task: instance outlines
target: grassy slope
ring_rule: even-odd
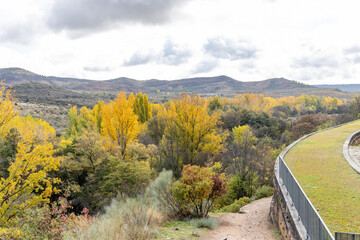
[[[286,162],[313,204],[320,214],[332,233],[336,231],[345,232],[360,233],[360,175],[355,172],[343,157],[342,152],[343,145],[347,137],[352,133],[360,129],[360,121],[359,121],[334,129],[325,131],[314,135],[304,140],[293,147],[285,157]]]

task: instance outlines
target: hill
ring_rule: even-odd
[[[344,92],[360,92],[360,84],[333,84],[331,85],[314,85],[315,87],[322,88],[329,88],[338,89]]]
[[[15,96],[20,102],[27,103],[33,103],[42,104],[63,106],[72,105],[92,107],[100,100],[103,100],[107,101],[114,98],[114,94],[107,93],[99,94],[101,93],[81,92],[77,92],[65,89],[60,87],[42,83],[36,82],[27,82],[23,83],[16,84],[11,87],[15,92]]]
[[[247,92],[281,95],[319,94],[326,95],[334,94],[334,90],[322,89],[283,78],[275,78],[261,81],[249,82],[244,82],[236,80],[227,76],[205,77],[193,78],[174,80],[159,80],[155,79],[147,80],[137,80],[123,77],[114,79],[101,81],[84,79],[55,77],[53,76],[44,76],[19,68],[4,68],[0,70],[0,79],[6,79],[6,84],[16,85],[19,84],[31,83],[46,84],[51,86],[63,88],[65,90],[85,91],[96,92],[117,92],[121,91],[130,92],[143,92],[149,94],[160,92],[177,94],[185,90],[190,93],[203,94],[222,94],[228,96]]]

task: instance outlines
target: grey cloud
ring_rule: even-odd
[[[150,55],[144,55],[137,53],[136,53],[129,58],[129,59],[124,61],[123,66],[133,66],[145,64],[153,60],[154,56]]]
[[[211,38],[213,39],[208,39],[207,43],[204,46],[204,48],[205,52],[213,56],[218,58],[234,60],[245,59],[249,59],[254,58],[257,51],[257,50],[246,41],[241,40],[237,41],[234,41],[229,39],[215,38]]]
[[[356,45],[353,45],[353,46],[343,49],[344,56],[346,61],[350,63],[359,64],[360,62],[360,46]]]
[[[339,66],[339,63],[336,57],[332,56],[323,56],[320,54],[316,54],[314,55],[301,57],[294,60],[292,66],[296,68],[309,68],[307,67],[319,68],[330,67],[335,68]]]
[[[96,67],[86,66],[83,68],[85,71],[96,72],[106,72],[112,70],[108,67]]]
[[[81,31],[108,28],[122,22],[135,22],[147,24],[160,24],[169,21],[174,12],[175,9],[189,0],[100,0],[56,0],[55,4],[54,4],[47,20],[47,24],[54,30],[70,30]]]
[[[38,31],[37,32],[37,27],[32,24],[28,23],[19,23],[8,27],[0,32],[0,42],[18,43],[26,45],[31,43],[35,36],[37,35]]]
[[[257,66],[256,65],[253,61],[246,61],[246,62],[242,64],[240,68],[242,70],[253,69]]]
[[[201,73],[205,73],[209,72],[218,66],[218,61],[214,60],[206,60],[201,62],[191,71],[195,74]]]
[[[168,65],[179,65],[185,63],[191,55],[191,54],[190,50],[186,49],[174,44],[172,41],[168,41],[164,44],[161,59],[159,59],[159,62]]]
[[[352,46],[348,48],[345,48],[343,51],[343,53],[347,55],[350,54],[355,54],[360,52],[360,46],[356,45]]]
[[[146,64],[150,62],[155,62],[159,64],[172,65],[179,65],[187,62],[191,54],[190,50],[186,48],[178,46],[171,41],[169,40],[164,43],[163,48],[161,51],[155,54],[144,54],[136,53],[133,55],[128,59],[123,62],[123,66],[130,66],[141,65]]]
[[[360,63],[360,56],[358,55],[354,56],[352,59],[353,63],[358,64]]]

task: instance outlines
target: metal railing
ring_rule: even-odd
[[[338,240],[360,240],[360,234],[347,233],[339,232],[335,232],[335,239]]]
[[[307,239],[316,240],[334,240],[333,236],[310,201],[289,169],[283,160],[279,155],[279,177],[283,181],[278,184],[283,184],[286,188],[289,195],[292,201],[291,205],[294,205],[298,213],[298,220],[302,222],[307,232]]]

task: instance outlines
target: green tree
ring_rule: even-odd
[[[151,116],[151,104],[149,103],[147,95],[142,93],[143,92],[139,92],[139,93],[135,95],[134,106],[134,111],[136,115],[137,115],[140,122],[143,123],[149,120]]]

